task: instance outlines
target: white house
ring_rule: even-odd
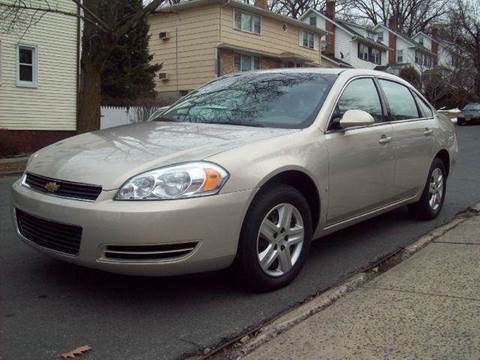
[[[374,29],[380,36],[383,43],[389,48],[389,67],[395,72],[399,71],[402,67],[411,66],[421,73],[425,71],[440,67],[447,69],[452,69],[454,58],[453,53],[448,44],[442,41],[437,38],[435,28],[433,36],[420,32],[411,37],[399,32],[395,19],[389,19],[389,27],[379,23]]]
[[[335,0],[328,0],[326,4],[326,15],[314,9],[309,9],[300,19],[327,32],[327,34],[322,44],[322,56],[330,61],[334,65],[342,67],[349,67],[371,69],[388,65],[387,46],[379,41],[376,33],[371,31],[366,27],[340,20],[335,17]]]
[[[50,13],[45,15],[37,22],[33,22],[30,27],[20,24],[8,32],[0,32],[0,157],[28,153],[75,133],[77,118],[77,82],[79,29],[77,17]],[[60,10],[76,14],[77,9],[73,2],[59,2],[58,6]],[[32,6],[42,7],[42,1],[34,0]]]

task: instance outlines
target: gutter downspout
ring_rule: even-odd
[[[81,37],[81,9],[79,5],[77,5],[77,31],[76,38],[77,42],[76,51],[76,131],[78,131],[79,112],[80,102],[80,71]],[[80,4],[84,1],[80,0]]]

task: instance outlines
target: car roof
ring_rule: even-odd
[[[374,70],[362,69],[328,68],[308,67],[302,68],[283,68],[264,70],[255,71],[255,73],[293,73],[291,74],[300,73],[310,73],[338,75],[342,74],[343,75],[348,77],[361,76],[374,76],[394,79],[398,80],[400,78],[392,74],[386,72]]]

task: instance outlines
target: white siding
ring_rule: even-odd
[[[441,45],[439,45],[438,61],[438,65],[441,66],[451,69],[453,69],[453,60],[451,52],[445,47]]]
[[[0,128],[15,130],[76,130],[76,94],[77,22],[76,18],[55,14],[47,14],[26,33],[0,33]],[[16,82],[17,72],[17,47],[18,43],[37,47],[38,54],[38,85],[34,88],[18,87]],[[63,1],[59,6],[63,9],[75,13],[75,6]],[[40,7],[44,2],[37,1]]]

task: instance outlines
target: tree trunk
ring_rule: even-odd
[[[89,57],[83,57],[81,63],[80,100],[79,98],[78,121],[77,129],[79,133],[89,132],[100,128],[100,117],[101,95],[101,79],[102,67],[95,61]]]
[[[101,77],[107,52],[109,47],[106,43],[106,38],[105,34],[89,21],[85,21],[83,30],[80,75],[79,104],[77,129],[79,134],[100,129],[101,84]],[[84,6],[95,14],[99,14],[99,0],[84,0]]]

